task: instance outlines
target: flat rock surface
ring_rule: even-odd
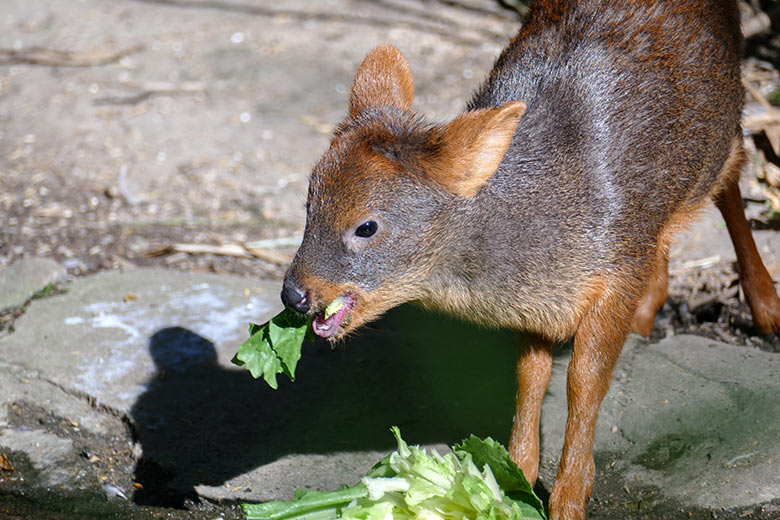
[[[619,473],[627,490],[642,486],[655,487],[670,498],[705,508],[726,510],[777,499],[780,488],[780,473],[777,469],[780,450],[780,405],[775,396],[780,388],[780,355],[742,347],[736,347],[695,336],[679,335],[651,344],[633,337],[626,344],[611,387],[601,407],[595,445],[596,459]],[[545,403],[542,428],[543,464],[554,466],[562,447],[565,412],[565,367],[570,355],[562,355],[556,361],[554,374]]]
[[[335,349],[324,343],[306,344],[294,383],[284,379],[276,392],[229,362],[251,321],[262,321],[279,311],[278,282],[257,282],[238,277],[143,270],[107,272],[73,281],[65,293],[35,301],[16,323],[16,331],[0,339],[0,449],[36,467],[40,478],[29,487],[58,485],[67,495],[71,482],[87,489],[101,478],[99,463],[74,471],[74,460],[84,460],[97,438],[118,437],[127,461],[126,474],[106,479],[135,504],[177,506],[200,497],[218,501],[289,499],[296,488],[332,489],[343,483],[353,483],[394,446],[388,428],[398,424],[407,440],[441,450],[472,433],[507,441],[513,410],[513,347],[511,334],[486,331],[403,306]],[[700,512],[767,507],[780,496],[777,455],[780,451],[780,404],[780,356],[691,336],[673,336],[653,345],[634,337],[628,341],[612,386],[602,408],[595,447],[599,469],[592,507],[593,518],[613,518],[604,504],[616,495],[654,497],[651,507]],[[569,353],[564,349],[556,359],[553,379],[543,409],[541,490],[549,490],[560,449],[565,413],[565,368]]]
[[[30,258],[23,262],[19,262],[0,270],[0,311],[14,307],[21,306],[36,293],[45,288],[47,284],[61,281],[65,275],[65,269],[54,260],[46,258]]]

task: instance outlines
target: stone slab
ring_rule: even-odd
[[[17,332],[0,340],[5,361],[37,370],[56,383],[93,396],[109,406],[127,413],[146,388],[149,379],[160,371],[177,372],[201,363],[218,361],[228,366],[251,321],[264,321],[280,310],[277,284],[209,274],[190,274],[170,271],[141,269],[124,272],[106,272],[78,280],[67,288],[67,293],[36,302],[17,322]],[[189,334],[201,341],[180,341]]]
[[[21,306],[30,298],[48,284],[62,280],[65,276],[65,269],[54,260],[46,258],[31,258],[21,260],[1,269],[0,270],[0,310]]]
[[[354,482],[395,446],[388,428],[398,424],[408,442],[442,450],[472,433],[507,442],[514,409],[514,340],[510,333],[484,330],[404,305],[335,347],[320,341],[305,345],[294,383],[282,378],[276,392],[230,362],[251,321],[263,321],[280,310],[279,284],[236,277],[142,269],[125,272],[107,272],[74,281],[63,294],[34,302],[17,322],[17,331],[0,339],[3,363],[0,367],[0,446],[28,451],[29,459],[40,466],[47,456],[55,483],[63,449],[76,450],[48,437],[30,441],[35,432],[8,431],[8,403],[24,399],[100,433],[111,427],[95,407],[125,415],[136,427],[137,480],[143,481],[149,467],[167,478],[155,490],[182,499],[194,496],[234,500],[289,499],[296,488],[330,489]],[[626,345],[600,413],[595,446],[596,460],[609,460],[626,490],[638,485],[657,488],[660,495],[678,503],[715,510],[756,504],[780,498],[776,453],[780,453],[779,356],[690,336],[675,336],[653,345],[632,336]],[[565,373],[569,355],[564,349],[556,359],[542,418],[542,467],[555,467],[562,443],[566,410]],[[137,492],[132,500],[143,506],[144,492]],[[542,473],[542,483],[549,487],[553,478]]]
[[[610,389],[601,407],[594,448],[596,460],[607,460],[621,474],[628,492],[637,485],[654,486],[664,495],[685,504],[716,510],[743,507],[780,498],[780,391],[780,355],[743,347],[737,347],[695,336],[678,335],[652,345],[632,336],[625,346]],[[565,370],[571,352],[565,352],[555,360],[552,380],[543,407],[542,432],[542,459],[550,465],[557,464],[562,445],[566,413]]]

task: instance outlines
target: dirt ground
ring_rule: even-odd
[[[517,24],[516,12],[492,2],[405,2],[329,1],[315,8],[305,2],[278,2],[270,9],[251,2],[91,1],[76,4],[14,1],[5,2],[0,61],[0,208],[4,224],[0,230],[0,266],[34,255],[56,258],[77,276],[105,269],[148,265],[236,273],[257,277],[278,277],[294,249],[281,249],[260,259],[170,251],[170,244],[240,244],[248,240],[301,237],[303,212],[309,168],[327,143],[328,134],[344,115],[350,76],[366,51],[382,41],[417,41],[405,49],[418,74],[417,102],[436,117],[455,114]],[[327,60],[318,54],[328,48]]]
[[[0,11],[0,268],[25,257],[50,257],[62,263],[74,277],[106,270],[149,266],[236,274],[257,278],[280,278],[302,232],[308,171],[327,143],[328,135],[344,115],[351,74],[368,49],[386,41],[399,45],[409,58],[417,83],[416,107],[440,120],[457,114],[519,22],[518,3],[496,0],[352,0],[253,2],[246,0],[82,0],[71,2],[5,0]],[[780,100],[779,51],[775,2],[742,3],[745,27],[751,32],[745,63],[747,140],[752,160],[744,175],[755,228],[775,233],[780,229],[780,179],[777,154],[780,138],[780,119],[774,111]],[[736,269],[730,261],[717,261],[703,269],[672,272],[669,301],[657,318],[654,337],[688,332],[780,353],[780,337],[760,337],[752,328],[749,312],[738,290]],[[17,414],[19,423],[32,420],[84,442],[84,472],[119,471],[133,477],[132,457],[124,447],[133,433],[120,424],[117,439],[79,438],[72,426],[30,409]],[[590,502],[594,518],[712,518],[711,513],[654,506],[652,489],[643,494],[643,503],[625,503],[620,490],[607,489],[608,470],[599,473],[601,494]],[[187,513],[164,508],[143,510],[118,502],[83,517],[152,518],[236,518],[233,504],[190,504]],[[765,510],[724,512],[723,518],[777,518],[778,510],[769,504]],[[0,329],[13,325],[14,313],[0,314]],[[262,240],[267,242],[248,248],[245,243]],[[32,478],[32,469],[18,468]]]

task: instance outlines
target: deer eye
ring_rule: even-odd
[[[375,221],[372,220],[364,222],[355,229],[355,235],[362,238],[368,238],[375,234],[378,228],[378,225]]]

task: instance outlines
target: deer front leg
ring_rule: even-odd
[[[603,295],[583,319],[575,335],[572,356],[567,373],[567,392],[568,412],[563,449],[559,468],[550,499],[550,516],[552,520],[580,520],[585,518],[586,504],[592,489],[595,470],[593,456],[593,442],[599,407],[610,384],[614,367],[627,335],[635,305],[624,301],[616,301],[608,296],[611,291],[604,291]]]
[[[516,407],[509,447],[510,457],[520,468],[529,482],[533,485],[538,475],[539,455],[539,432],[542,401],[547,389],[551,374],[554,344],[550,341],[532,334],[519,334],[517,349],[517,386]]]

